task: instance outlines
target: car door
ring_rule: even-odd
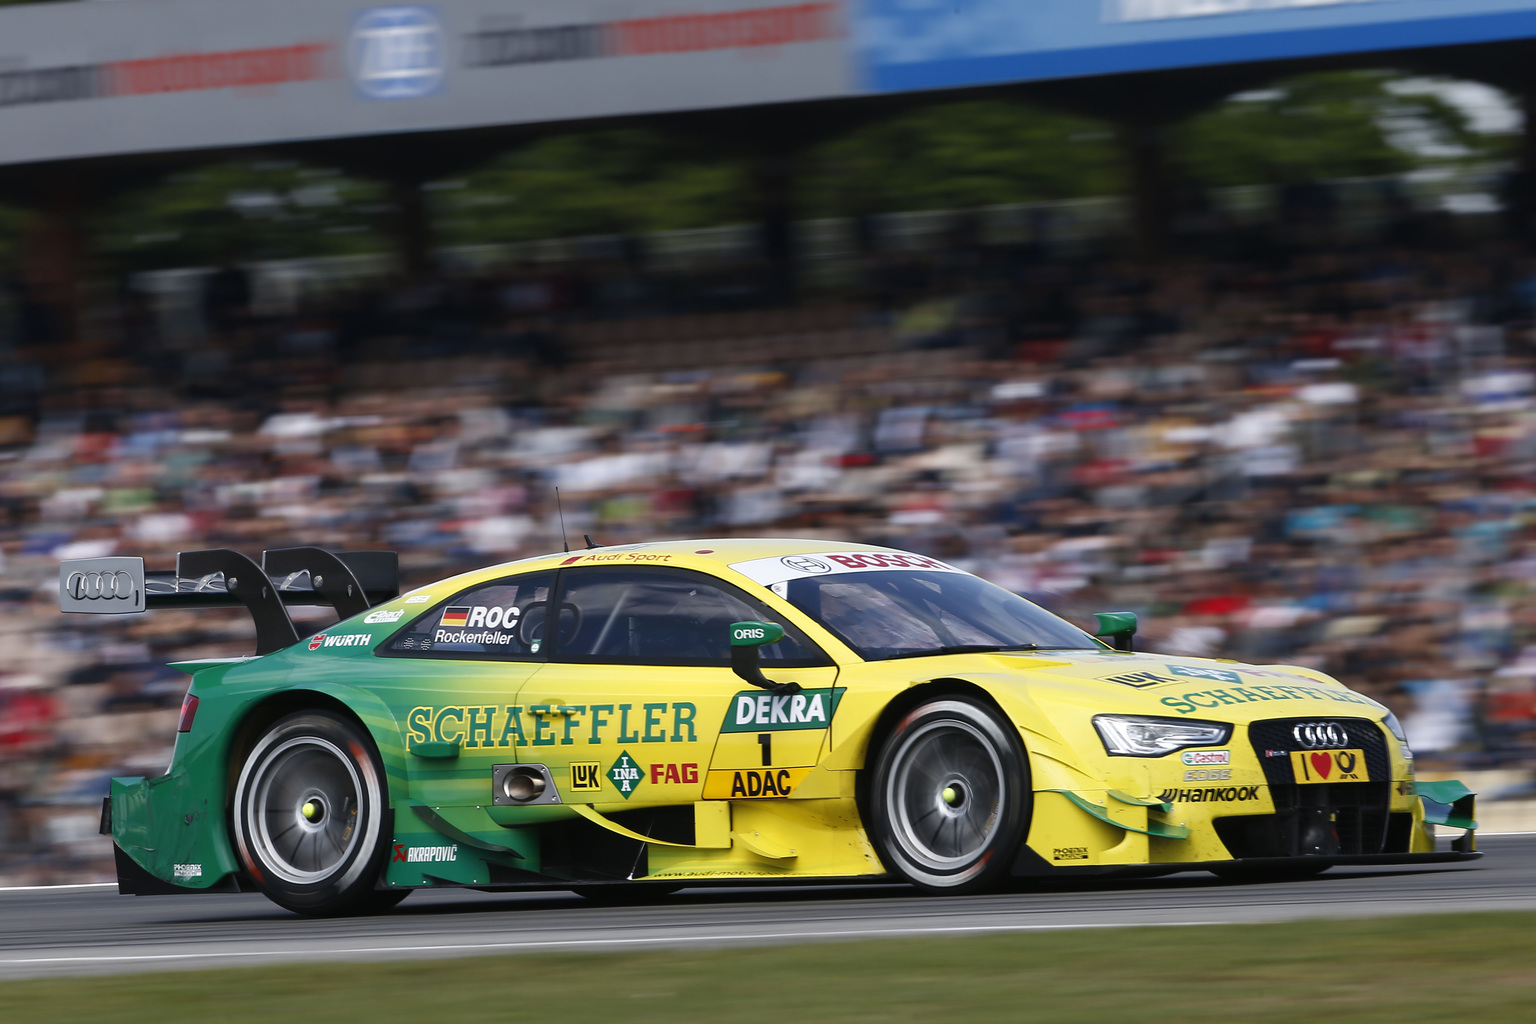
[[[802,694],[775,694],[745,683],[730,670],[730,624],[773,617],[765,606],[740,589],[700,572],[652,566],[602,566],[562,570],[558,593],[560,636],[548,667],[525,685],[518,700],[533,720],[523,757],[550,766],[563,799],[613,812],[648,805],[689,804],[696,801],[785,797],[819,760],[838,695],[834,662],[789,623],[782,641],[760,649],[764,673],[775,682],[799,682]]]
[[[556,576],[552,570],[485,581],[435,601],[378,648],[381,661],[374,687],[391,705],[404,730],[413,798],[442,804],[485,803],[493,764],[514,762],[525,739],[526,720],[516,701],[517,693],[546,662],[544,623]]]

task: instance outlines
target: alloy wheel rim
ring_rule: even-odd
[[[1000,757],[984,733],[967,722],[948,720],[923,724],[905,739],[897,752],[887,786],[887,806],[891,808],[894,836],[902,851],[915,862],[932,871],[947,873],[967,868],[988,849],[998,832],[1005,788],[1004,771]]]
[[[318,737],[306,736],[285,740],[264,755],[251,783],[247,814],[252,842],[261,862],[276,876],[292,884],[313,884],[330,878],[349,858],[359,841],[358,820],[362,782],[352,761],[337,745]]]

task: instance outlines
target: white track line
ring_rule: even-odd
[[[327,960],[342,956],[411,953],[457,952],[461,953],[610,946],[612,941],[595,939],[542,940],[489,943],[329,948],[322,950],[265,950],[0,959],[0,966],[84,963],[114,963],[259,957],[301,957],[308,953],[324,953]],[[758,945],[763,940],[810,940],[826,938],[868,938],[915,937],[923,935],[1132,928],[1137,927],[1184,927],[1207,926],[1221,923],[1205,921],[1153,922],[947,926],[896,930],[877,928],[773,933],[751,938],[752,945]],[[749,938],[738,934],[629,937],[623,940],[626,947],[634,945],[669,945],[743,941]]]
[[[6,886],[0,887],[0,892],[28,892],[58,890],[98,889],[107,888],[116,888],[118,883],[114,882],[104,882],[102,883],[85,883],[25,886]]]

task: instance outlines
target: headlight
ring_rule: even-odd
[[[1402,754],[1405,760],[1413,760],[1413,754],[1407,740],[1404,728],[1394,713],[1388,712],[1382,724],[1400,741]]]
[[[1110,755],[1142,757],[1159,757],[1183,748],[1225,744],[1229,738],[1233,728],[1231,724],[1124,715],[1097,715],[1092,721]]]

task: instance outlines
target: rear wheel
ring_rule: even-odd
[[[294,713],[272,724],[245,759],[236,788],[232,818],[237,851],[253,881],[270,899],[287,909],[310,916],[329,916],[386,910],[404,897],[395,891],[375,891],[389,843],[382,826],[387,799],[382,768],[369,735],[353,721],[331,712],[317,710]]]
[[[1006,878],[1027,832],[1032,805],[1026,756],[1015,727],[989,706],[963,696],[933,700],[908,711],[884,743],[874,765],[870,795],[872,835],[885,867],[927,892],[960,894],[984,891]]]

